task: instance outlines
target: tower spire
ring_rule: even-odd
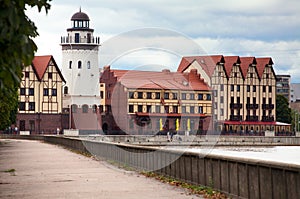
[[[80,13],[81,11],[81,5],[79,11]]]

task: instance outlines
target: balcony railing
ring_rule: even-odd
[[[249,109],[258,109],[258,104],[246,104],[246,108]]]
[[[242,116],[240,115],[230,115],[230,120],[233,121],[241,121],[242,120]]]
[[[248,116],[250,115],[246,116],[246,121],[258,121],[258,116]]]
[[[95,36],[89,37],[80,37],[75,39],[75,37],[62,36],[61,39],[61,44],[77,44],[75,43],[82,44],[100,44],[100,37],[93,37]]]
[[[262,104],[262,109],[266,110],[267,109],[274,109],[274,104]]]
[[[231,103],[230,106],[231,109],[241,109],[242,108],[242,104],[238,103]]]
[[[274,121],[274,116],[262,116],[262,121],[270,122]]]

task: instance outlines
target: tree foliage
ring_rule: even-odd
[[[50,8],[49,0],[0,0],[0,47],[1,51],[0,56],[0,92],[1,100],[0,102],[1,114],[8,114],[0,118],[0,123],[6,123],[7,118],[9,118],[11,113],[15,111],[16,104],[11,104],[11,102],[16,102],[15,98],[22,76],[22,71],[24,67],[30,65],[37,49],[37,47],[33,40],[34,37],[38,36],[37,28],[31,20],[26,16],[25,11],[27,7],[37,7],[39,12],[44,8],[47,13]],[[11,96],[14,99],[10,99]]]
[[[281,122],[290,124],[292,120],[292,115],[291,108],[289,108],[289,104],[288,99],[283,96],[284,95],[277,95],[276,98],[276,118],[278,122]]]

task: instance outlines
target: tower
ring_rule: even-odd
[[[94,29],[90,29],[90,20],[87,14],[81,11],[81,9],[71,17],[71,23],[72,27],[67,29],[67,36],[61,36],[62,56],[62,72],[66,81],[63,91],[64,96],[63,101],[63,106],[65,111],[71,111],[70,128],[79,128],[84,129],[91,128],[91,125],[88,121],[84,123],[84,120],[89,118],[87,114],[82,118],[77,120],[83,123],[83,126],[76,122],[75,114],[79,113],[95,113],[100,102],[99,87],[99,76],[98,49],[100,45],[100,37],[93,37]]]

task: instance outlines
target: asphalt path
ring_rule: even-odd
[[[104,161],[101,161],[72,152],[59,146],[49,144],[37,141],[6,139],[0,139],[0,198],[56,198],[100,198],[106,199],[123,198],[127,199],[158,198],[183,199],[200,198],[197,196],[191,195],[184,189],[162,183],[152,178],[148,178],[134,171],[123,170]]]

